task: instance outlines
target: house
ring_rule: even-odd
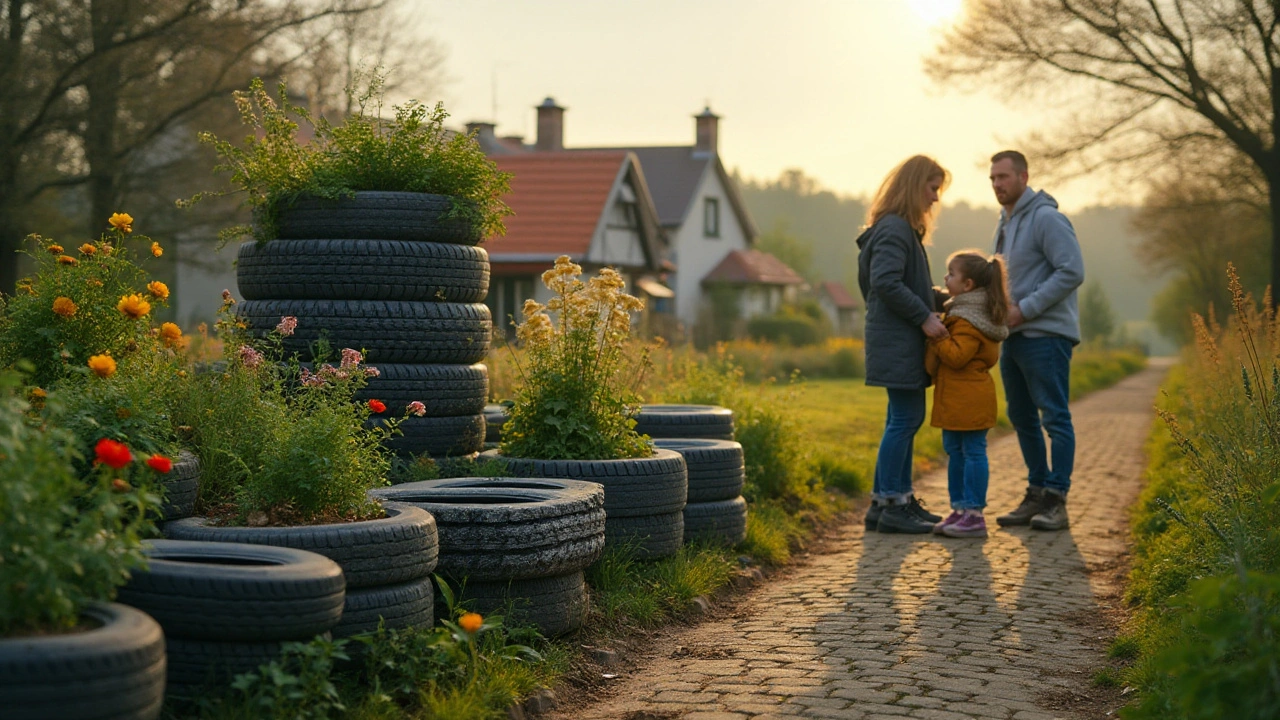
[[[858,327],[858,319],[857,314],[860,307],[859,303],[848,291],[843,284],[837,281],[827,281],[820,283],[815,293],[820,306],[830,321],[834,334],[840,337],[852,337],[856,335]]]

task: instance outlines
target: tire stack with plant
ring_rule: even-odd
[[[516,620],[534,624],[547,636],[560,635],[580,628],[587,612],[587,596],[583,570],[602,555],[605,544],[605,490],[597,483],[568,480],[536,480],[475,477],[418,482],[374,490],[371,495],[382,500],[402,502],[427,510],[437,519],[440,542],[439,572],[450,582],[461,600],[469,601],[475,610],[488,614],[510,603]]]
[[[359,396],[381,412],[399,415],[414,401],[419,403],[387,445],[401,455],[462,456],[482,450],[486,428],[483,411],[488,389],[487,369],[480,362],[488,352],[492,325],[485,299],[489,282],[488,255],[478,244],[489,234],[503,231],[501,218],[511,211],[500,201],[509,184],[471,137],[446,133],[442,106],[431,110],[415,101],[396,108],[393,122],[378,117],[380,84],[376,77],[353,114],[338,126],[313,122],[304,109],[288,104],[283,85],[278,106],[258,81],[236,98],[246,122],[259,132],[244,148],[204,135],[226,162],[220,165],[247,194],[256,219],[255,240],[242,244],[237,265],[238,286],[246,300],[237,310],[252,331],[264,336],[283,316],[297,318],[296,331],[284,341],[284,350],[311,361],[318,344],[358,349],[379,370]],[[314,139],[299,145],[292,115],[314,127]],[[232,228],[227,237],[247,234],[250,228]]]
[[[654,441],[654,447],[676,451],[684,457],[688,470],[688,501],[683,512],[685,542],[704,542],[729,546],[734,546],[745,540],[747,525],[747,502],[742,496],[746,473],[742,444],[728,440],[686,439],[659,439]]]
[[[675,554],[681,546],[688,477],[683,457],[673,451],[653,448],[649,441],[635,432],[628,410],[637,406],[631,384],[640,378],[643,368],[629,369],[623,347],[631,329],[631,313],[644,308],[641,301],[623,292],[625,282],[617,272],[607,267],[585,283],[579,279],[582,268],[563,255],[542,279],[555,296],[545,306],[527,299],[517,333],[525,349],[524,384],[518,389],[497,450],[487,451],[482,457],[502,460],[516,476],[589,480],[605,486],[606,543],[633,546],[638,557],[659,558]],[[558,313],[554,323],[547,312]]]

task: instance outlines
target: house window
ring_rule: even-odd
[[[718,198],[713,198],[709,197],[704,199],[704,236],[714,238],[720,237],[720,225],[719,202]]]

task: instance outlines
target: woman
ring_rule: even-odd
[[[942,518],[926,511],[912,493],[913,438],[925,419],[925,397],[930,378],[925,369],[926,338],[946,337],[947,331],[936,313],[940,302],[934,289],[925,248],[935,226],[940,193],[950,184],[950,173],[929,157],[917,155],[903,162],[886,177],[868,208],[866,229],[856,241],[859,248],[859,285],[866,304],[865,346],[866,350],[866,385],[885,387],[889,396],[886,425],[877,456],[871,506],[864,521],[869,531],[928,534]]]

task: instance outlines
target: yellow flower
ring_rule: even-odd
[[[66,265],[75,265],[79,262],[73,257],[65,255],[61,255],[57,260],[58,263]]]
[[[87,364],[92,371],[98,376],[105,379],[110,377],[116,373],[116,362],[108,354],[90,356]]]
[[[94,255],[98,249],[96,247],[89,243],[84,243],[79,249],[82,254],[89,255]]]
[[[33,398],[38,398],[42,399],[47,397],[47,392],[39,387],[34,387],[30,392],[30,396]]]
[[[86,284],[92,287],[103,287],[103,282],[95,278],[89,278],[86,282]]]
[[[132,232],[132,226],[133,220],[132,216],[126,213],[115,213],[108,219],[111,226],[123,232],[128,233]]]
[[[133,319],[138,319],[147,315],[151,309],[151,305],[140,294],[129,294],[131,295],[122,296],[117,304],[117,308],[120,312]]]
[[[483,622],[483,618],[480,614],[469,612],[462,615],[458,622],[459,626],[468,633],[475,634],[481,627]]]
[[[47,247],[48,252],[55,255],[59,255],[64,252],[64,248],[61,246],[56,244],[52,244]]]
[[[16,290],[33,296],[37,294],[34,288],[30,282],[21,282],[16,285]]]
[[[157,298],[164,299],[168,299],[170,292],[166,284],[160,281],[153,281],[147,284],[147,288],[151,295]]]
[[[154,257],[161,257],[163,254],[163,249],[157,242],[153,242],[151,246],[151,252]]]
[[[63,317],[69,318],[74,316],[78,309],[77,304],[70,298],[63,296],[59,296],[53,301],[52,308],[55,313]]]
[[[159,335],[163,343],[169,347],[173,347],[181,343],[183,336],[180,327],[174,323],[170,322],[165,322],[160,326]]]

